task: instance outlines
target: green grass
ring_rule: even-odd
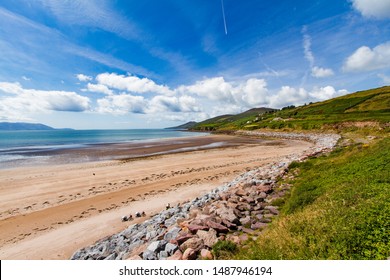
[[[281,216],[256,240],[249,244],[249,249],[241,250],[233,257],[239,259],[387,259],[390,255],[390,138],[385,138],[376,144],[368,145],[355,145],[337,149],[329,155],[307,161],[303,163],[294,163],[290,166],[290,170],[299,169],[299,174],[293,183],[293,187],[289,197],[284,200]]]
[[[314,103],[298,107],[290,106],[275,112],[269,112],[271,109],[257,111],[252,110],[236,115],[226,115],[209,119],[197,124],[193,129],[195,130],[224,131],[242,129],[246,129],[250,130],[267,128],[268,129],[291,130],[332,130],[341,131],[345,129],[343,124],[347,123],[348,129],[359,129],[350,124],[358,122],[375,122],[374,126],[378,130],[389,132],[390,112],[390,87],[384,87],[373,89],[354,93],[321,102]]]

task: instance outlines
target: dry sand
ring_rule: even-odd
[[[281,157],[308,149],[312,144],[304,141],[288,140],[264,140],[222,135],[213,135],[189,138],[184,147],[182,141],[170,140],[162,141],[159,147],[133,147],[124,153],[126,146],[111,146],[111,150],[102,147],[87,151],[95,154],[103,150],[108,154],[120,154],[128,158],[145,154],[163,154],[126,160],[118,160],[69,164],[53,164],[46,166],[24,167],[0,170],[0,259],[68,259],[79,248],[87,246],[104,237],[121,231],[133,223],[139,222],[162,210],[167,203],[174,204],[188,200],[205,193],[231,180],[238,175],[248,170],[276,160]],[[121,216],[135,213],[137,211],[145,211],[148,217],[135,219],[131,222],[121,222]],[[200,146],[205,149],[186,151]],[[88,153],[84,149],[72,153]],[[142,152],[134,155],[134,150]]]

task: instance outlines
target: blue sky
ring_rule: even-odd
[[[198,121],[221,114],[236,113],[255,107],[268,107],[279,108],[292,104],[297,105],[327,99],[356,91],[390,84],[390,0],[281,0],[277,1],[251,0],[171,0],[159,1],[155,0],[79,1],[38,0],[26,1],[7,0],[0,3],[0,121],[16,121],[39,122],[56,127],[70,127],[78,129],[113,128],[157,128],[175,125],[192,120]]]

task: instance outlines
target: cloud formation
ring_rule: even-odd
[[[14,83],[0,82],[0,91],[1,91],[7,94],[0,97],[0,115],[3,119],[11,112],[12,117],[19,114],[20,118],[15,119],[25,119],[27,113],[47,113],[51,111],[57,111],[80,112],[89,110],[90,106],[90,102],[89,98],[80,95],[74,92],[62,91],[50,91],[30,89],[25,89],[18,83]]]
[[[390,68],[390,41],[386,42],[377,46],[372,49],[366,46],[363,46],[356,50],[352,55],[348,57],[343,66],[343,70],[347,72],[368,71],[386,68]]]
[[[104,85],[113,89],[121,90],[125,90],[132,93],[151,93],[168,95],[172,95],[174,93],[167,86],[163,85],[157,85],[154,81],[147,78],[140,78],[136,76],[128,75],[127,76],[123,75],[119,75],[115,73],[105,73],[97,75],[96,79],[99,84]]]
[[[346,90],[337,90],[331,86],[320,87],[316,87],[309,91],[303,88],[295,88],[287,86],[283,86],[280,91],[270,97],[270,106],[274,108],[280,108],[285,106],[294,105],[301,105],[305,103],[321,101],[340,96],[347,94],[349,92]]]
[[[390,1],[386,0],[352,0],[353,4],[353,7],[360,12],[363,16],[367,17],[371,17],[381,19],[386,18],[390,18]]]
[[[313,69],[312,70],[311,75],[314,77],[319,78],[323,78],[331,76],[335,75],[334,74],[333,70],[328,68],[324,68],[315,66],[311,68]]]
[[[332,69],[315,66],[315,59],[313,53],[311,49],[311,38],[307,33],[307,26],[302,27],[303,40],[304,56],[305,58],[309,63],[311,70],[311,76],[317,78],[323,78],[328,77],[334,75],[334,73]]]
[[[213,78],[205,79],[201,81],[197,81],[194,85],[184,86],[179,87],[177,91],[199,96],[204,97],[210,100],[217,101],[223,103],[228,103],[246,107],[250,107],[263,105],[267,103],[267,98],[268,90],[266,81],[263,79],[252,78],[238,83],[227,82],[223,77],[215,77]]]
[[[84,82],[91,81],[93,78],[90,76],[89,76],[82,74],[77,74],[76,76],[78,80]]]

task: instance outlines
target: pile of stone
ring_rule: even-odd
[[[272,205],[272,201],[282,196],[289,186],[276,188],[278,180],[288,172],[288,165],[293,161],[301,161],[308,157],[333,148],[339,139],[338,135],[328,135],[308,134],[296,134],[292,136],[288,133],[289,139],[301,139],[313,141],[315,146],[301,154],[296,154],[282,158],[277,162],[268,164],[257,169],[244,173],[231,182],[189,202],[163,211],[141,224],[136,224],[119,233],[101,240],[95,244],[75,252],[71,259],[92,259],[96,260],[133,259],[153,260],[172,259],[213,259],[212,247],[219,240],[229,240],[238,244],[257,234],[266,227],[279,212],[277,207]],[[286,135],[271,135],[266,136],[287,138]],[[257,132],[245,132],[245,134],[258,135]]]

